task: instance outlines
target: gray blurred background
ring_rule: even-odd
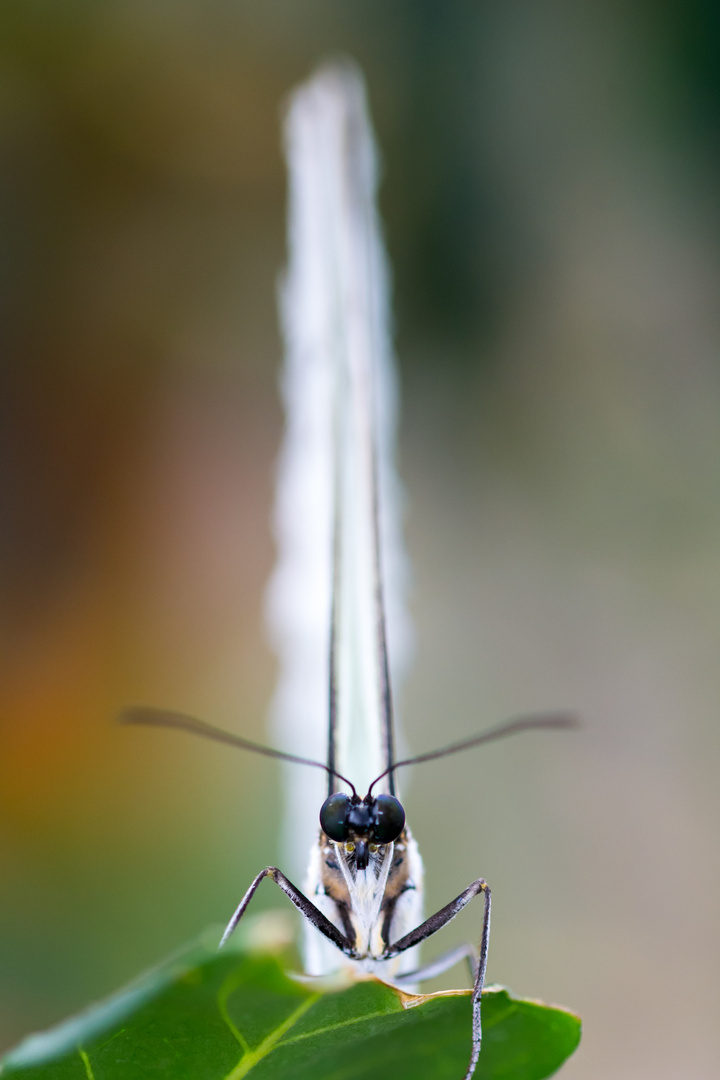
[[[569,1080],[712,1080],[720,1061],[718,916],[720,547],[719,72],[720,8],[704,0],[638,3],[496,0],[484,3],[174,0],[4,0],[0,17],[1,544],[3,667],[0,719],[0,1047],[77,1009],[228,915],[256,870],[278,858],[279,787],[275,765],[169,734],[117,728],[110,718],[127,702],[173,705],[262,740],[275,665],[263,638],[262,591],[274,557],[269,521],[281,419],[276,384],[281,349],[274,299],[284,256],[285,181],[278,124],[284,95],[323,58],[347,52],[363,66],[385,166],[381,202],[395,278],[396,336],[404,389],[400,463],[408,494],[406,532],[413,564],[417,659],[403,707],[408,745],[416,753],[519,712],[571,706],[584,717],[581,733],[524,738],[423,767],[407,785],[407,813],[426,860],[429,911],[483,873],[495,899],[489,978],[581,1012],[585,1041],[563,1073]],[[468,913],[444,933],[446,945],[477,934],[479,913]],[[284,906],[268,887],[260,905]]]

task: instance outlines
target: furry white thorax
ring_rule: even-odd
[[[419,947],[411,949],[388,962],[375,959],[383,952],[382,930],[384,919],[382,905],[396,845],[388,845],[378,873],[377,855],[366,871],[358,872],[353,880],[353,870],[347,863],[341,845],[333,845],[346,884],[355,908],[351,916],[358,950],[369,953],[365,959],[358,961],[348,960],[307,921],[304,946],[305,968],[308,974],[323,975],[342,966],[349,966],[388,980],[414,970],[419,966]],[[416,843],[407,829],[406,855],[409,887],[397,900],[389,930],[389,943],[397,941],[422,922],[423,878],[423,863]],[[322,848],[317,843],[312,849],[309,867],[304,883],[304,892],[332,923],[344,933],[344,927],[335,903],[322,887]]]
[[[376,957],[381,954],[383,947],[380,931],[381,924],[380,912],[395,847],[392,843],[385,846],[382,857],[379,850],[376,854],[370,853],[368,867],[363,870],[354,869],[351,865],[342,844],[334,843],[337,858],[350,895],[351,904],[350,917],[355,933],[355,946],[358,951]]]

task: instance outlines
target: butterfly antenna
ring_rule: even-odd
[[[408,765],[417,764],[447,756],[493,741],[526,731],[537,730],[567,730],[579,727],[579,720],[571,713],[552,713],[520,717],[505,721],[477,735],[436,750],[397,762],[382,773],[371,783],[368,795],[372,792],[373,786],[390,773],[397,769]]]
[[[347,784],[356,797],[357,793],[352,782],[324,763],[295,755],[256,743],[212,725],[187,714],[150,707],[141,706],[126,709],[117,717],[120,723],[154,727],[171,728],[186,731],[213,741],[219,742],[276,759],[319,768]]]

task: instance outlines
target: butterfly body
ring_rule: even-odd
[[[363,960],[351,962],[363,970],[387,979],[404,973],[416,966],[411,951],[391,960],[382,958],[390,943],[398,940],[416,926],[421,918],[423,866],[418,847],[409,831],[406,827],[395,842],[384,845],[369,844],[368,866],[358,870],[355,847],[352,841],[343,844],[332,840],[320,830],[311,858],[304,891],[315,905],[345,936]],[[327,971],[329,961],[337,965],[337,951],[316,930],[306,943],[306,965],[310,974]]]
[[[573,720],[561,715],[519,718],[440,750],[396,761],[391,675],[401,674],[407,655],[403,598],[406,579],[399,541],[399,497],[392,465],[394,394],[386,304],[386,270],[375,206],[375,155],[361,78],[344,66],[323,70],[295,94],[288,113],[287,140],[291,170],[291,258],[284,293],[287,351],[285,376],[288,434],[280,475],[278,513],[280,559],[271,596],[282,672],[276,702],[276,729],[286,750],[267,748],[183,714],[144,708],[128,710],[126,722],[177,728],[287,762],[325,771],[328,783],[317,830],[318,802],[299,781],[308,771],[297,769],[286,777],[288,855],[294,860],[314,834],[302,892],[277,866],[265,867],[251,882],[225,930],[221,945],[230,937],[264,878],[271,877],[305,918],[305,972],[323,976],[343,965],[404,985],[438,973],[464,956],[472,961],[472,1051],[464,1080],[472,1078],[481,1046],[481,1004],[490,929],[490,889],[481,877],[423,922],[422,910],[423,865],[395,789],[395,771],[528,729],[568,727]],[[483,899],[479,947],[456,949],[418,972],[417,949],[476,898]],[[326,762],[307,757],[305,747],[316,744],[326,715]],[[362,799],[346,775],[370,786]]]

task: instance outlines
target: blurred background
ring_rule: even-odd
[[[263,588],[274,558],[269,521],[281,427],[276,286],[285,257],[280,115],[286,93],[328,55],[348,52],[363,66],[385,167],[381,203],[395,279],[396,335],[403,387],[400,464],[408,495],[406,530],[413,565],[417,658],[404,703],[406,739],[416,753],[519,712],[570,706],[584,717],[581,733],[529,737],[430,765],[406,785],[408,815],[426,862],[429,911],[483,873],[495,893],[489,979],[573,1008],[585,1017],[584,1044],[562,1073],[570,1080],[710,1080],[720,1061],[718,929],[720,780],[720,327],[718,6],[703,0],[486,2],[141,0],[4,0],[0,17],[0,177],[2,689],[0,699],[0,1048],[109,992],[214,922],[224,922],[256,871],[279,857],[279,772],[275,765],[168,733],[118,728],[112,718],[125,703],[173,706],[263,740],[275,665],[263,632]],[[444,945],[476,935],[477,913],[447,929]],[[269,886],[258,906],[284,907]]]

